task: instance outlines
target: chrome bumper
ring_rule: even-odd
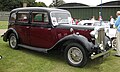
[[[94,55],[93,53],[90,58],[93,59],[97,58],[98,57],[103,56],[107,54],[112,50],[114,49],[112,48],[108,50],[101,53]]]

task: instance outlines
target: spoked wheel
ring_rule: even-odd
[[[87,56],[85,51],[82,46],[76,43],[71,43],[73,44],[68,45],[65,50],[65,57],[68,63],[69,64],[73,66],[82,67],[87,63]]]
[[[13,49],[18,49],[18,42],[15,34],[13,33],[11,33],[9,37],[9,46]]]
[[[68,51],[68,58],[70,61],[71,62],[74,64],[79,64],[83,59],[83,54],[79,48],[77,47],[71,47]]]
[[[116,48],[116,38],[112,40],[112,47]]]

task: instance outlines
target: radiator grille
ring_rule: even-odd
[[[98,38],[96,39],[96,43],[99,44],[103,44],[103,46],[106,46],[104,45],[105,43],[105,33],[104,28],[100,28],[98,31]],[[106,47],[102,47],[104,48]]]

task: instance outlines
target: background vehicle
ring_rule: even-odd
[[[73,66],[77,66],[81,67],[85,66],[89,58],[94,59],[98,57],[102,56],[106,54],[110,51],[111,47],[111,43],[109,38],[106,35],[104,31],[104,28],[102,27],[95,28],[95,26],[84,26],[72,25],[71,15],[68,11],[59,9],[44,8],[38,7],[28,7],[24,8],[20,8],[12,10],[10,14],[8,29],[6,33],[4,35],[3,39],[5,42],[9,41],[9,46],[13,49],[17,49],[20,47],[28,48],[29,49],[43,52],[47,53],[49,51],[53,49],[58,49],[59,51],[63,51],[65,58],[68,63],[69,64]]]

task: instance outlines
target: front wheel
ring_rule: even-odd
[[[112,47],[116,48],[116,39],[115,37],[112,41]]]
[[[16,35],[13,33],[11,33],[9,37],[9,46],[13,49],[18,49],[18,41]]]
[[[83,49],[83,48],[80,44],[76,43],[72,43],[68,45],[65,50],[65,59],[67,60],[68,64],[69,64],[76,67],[82,67],[86,65],[88,59],[87,56],[85,49]]]

